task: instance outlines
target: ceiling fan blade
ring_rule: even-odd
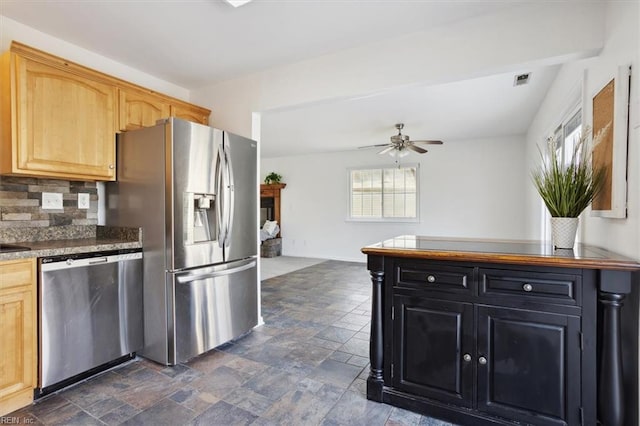
[[[384,149],[377,153],[380,154],[385,154],[397,148],[393,145],[389,145],[388,147]]]
[[[358,149],[363,149],[379,147],[389,146],[391,144],[385,143],[383,144],[379,144],[363,146],[359,146]]]
[[[428,152],[427,150],[420,147],[416,146],[412,144],[407,144],[406,147],[407,148],[415,152],[422,154]]]
[[[410,142],[414,143],[431,144],[435,144],[439,145],[443,144],[443,141],[437,140],[413,140]]]

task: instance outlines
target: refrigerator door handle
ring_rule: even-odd
[[[220,148],[218,152],[218,162],[216,170],[216,197],[215,204],[218,234],[218,244],[221,249],[224,245],[224,241],[226,233],[226,224],[224,216],[224,204],[223,200],[224,196],[223,194],[224,188],[223,177],[225,168],[225,160]]]
[[[256,266],[257,262],[254,260],[246,264],[236,267],[207,273],[199,274],[190,274],[182,276],[176,276],[177,283],[184,284],[189,283],[194,281],[206,279],[219,277],[229,275],[246,270],[250,269]]]
[[[232,163],[225,150],[225,163],[227,170],[228,182],[228,192],[229,196],[227,201],[228,207],[228,212],[226,225],[225,246],[229,245],[229,238],[232,232],[234,212],[235,197],[234,188],[234,181]]]

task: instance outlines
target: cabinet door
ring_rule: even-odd
[[[394,301],[393,385],[398,389],[444,402],[469,407],[473,405],[473,361],[474,356],[473,325],[473,305],[466,303],[435,300],[425,300],[420,298],[396,295]]]
[[[121,131],[132,130],[155,125],[158,120],[170,117],[170,104],[162,98],[153,94],[129,90],[120,89],[119,94],[119,128]]]
[[[15,55],[16,81],[17,137],[14,143],[16,154],[16,173],[68,178],[72,179],[115,180],[115,145],[117,89],[112,86],[87,79],[75,74]]]
[[[0,262],[0,416],[7,414],[32,402],[33,398],[33,389],[36,385],[37,376],[36,371],[36,352],[35,287],[35,263],[33,259],[27,260]]]
[[[581,394],[580,383],[580,321],[578,317],[513,309],[482,307],[478,308],[478,410],[522,422],[540,425],[554,425],[579,424],[579,413]]]
[[[209,113],[205,110],[201,108],[195,106],[183,105],[171,105],[171,116],[183,119],[189,121],[201,124],[208,125],[209,119]]]

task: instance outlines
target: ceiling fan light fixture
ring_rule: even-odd
[[[224,0],[231,5],[236,8],[248,3],[252,1],[253,0]]]
[[[388,153],[391,157],[396,158],[401,158],[406,157],[409,153],[409,151],[405,149],[399,148],[401,149],[394,149],[392,150]]]

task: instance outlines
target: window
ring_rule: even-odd
[[[418,220],[418,165],[400,167],[367,169],[350,169],[350,218],[358,220]]]
[[[552,135],[555,142],[555,147],[558,157],[565,166],[571,160],[576,144],[579,140],[582,132],[582,109],[578,106],[574,106],[557,127]],[[550,215],[542,199],[543,198],[539,198],[540,206],[540,240],[551,241],[550,220],[549,222]],[[550,162],[550,157],[547,152],[545,160]],[[577,241],[581,241],[579,233]]]
[[[556,129],[553,136],[556,142],[556,147],[558,158],[562,160],[562,163],[566,165],[571,159],[576,145],[579,140],[582,132],[581,110],[579,110],[572,115]]]

